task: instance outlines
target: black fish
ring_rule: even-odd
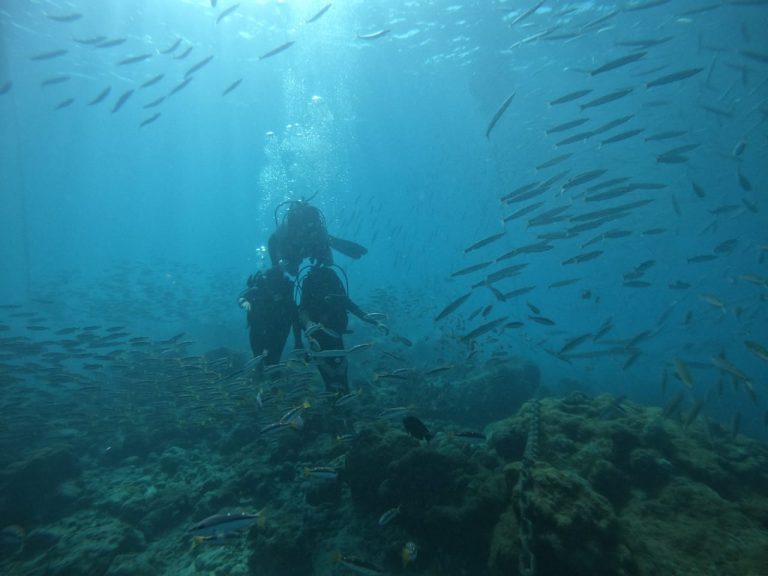
[[[159,52],[162,54],[169,54],[175,51],[176,49],[180,44],[182,40],[181,38],[178,38],[173,45],[172,45],[167,49]]]
[[[181,60],[187,57],[192,50],[193,50],[193,46],[189,46],[186,50],[179,55],[173,57],[174,59]]]
[[[430,441],[433,436],[423,422],[414,416],[405,416],[402,421],[405,431],[416,439]]]
[[[463,295],[447,305],[435,318],[434,321],[436,322],[446,317],[456,310],[471,296],[472,292]]]
[[[567,94],[549,102],[549,105],[556,105],[572,101],[582,97],[588,94],[593,91],[590,89],[583,89],[581,90],[575,91]]]
[[[147,53],[139,55],[128,57],[118,62],[117,65],[126,65],[140,62],[148,59],[152,57],[152,53]]]
[[[96,44],[95,48],[107,48],[117,46],[123,44],[127,40],[124,38],[115,38],[117,39],[107,40]]]
[[[501,117],[507,109],[514,98],[516,93],[511,93],[501,105],[494,114],[487,128],[484,136],[488,139],[492,130]]]
[[[109,94],[111,91],[111,86],[108,86],[101,92],[92,100],[87,104],[90,105],[94,105],[99,103],[105,99]]]
[[[67,107],[71,105],[75,101],[74,98],[69,98],[62,101],[56,106],[56,110],[59,110]]]
[[[117,112],[127,101],[132,95],[134,91],[132,88],[121,95],[113,107],[112,112],[113,113]]]
[[[363,34],[357,33],[357,39],[372,40],[377,39],[383,37],[391,31],[388,29],[383,29],[381,30],[367,34]]]
[[[149,79],[142,84],[141,83],[140,88],[146,88],[155,84],[161,80],[164,76],[166,74],[159,74]]]
[[[666,75],[646,83],[646,88],[650,88],[668,84],[686,79],[695,75],[703,71],[703,68],[693,68]]]
[[[80,44],[87,45],[92,45],[97,44],[106,40],[106,36],[94,36],[96,37],[80,39],[78,38],[73,38],[74,41]]]
[[[165,96],[162,96],[151,102],[144,105],[143,108],[148,109],[146,108],[151,108],[157,106],[162,103],[165,99]]]
[[[239,7],[239,3],[231,6],[225,10],[221,12],[216,21],[216,24],[220,23],[223,19],[233,12]]]
[[[646,52],[636,52],[608,62],[590,72],[590,76],[594,76],[609,71],[634,62],[642,58],[646,55]]]
[[[59,76],[46,79],[41,82],[41,87],[43,87],[58,84],[69,81],[71,77],[67,75],[62,75],[64,76]]]
[[[608,94],[590,101],[580,106],[582,111],[589,108],[603,105],[614,101],[624,97],[631,93],[634,90],[631,88],[628,88],[620,90]]]
[[[47,17],[52,20],[59,22],[72,22],[77,20],[81,18],[83,14],[77,13],[72,13],[65,15],[54,15],[48,14]]]
[[[140,128],[150,124],[157,120],[160,117],[161,113],[157,112],[140,123]]]
[[[289,41],[275,48],[260,56],[258,60],[262,60],[273,56],[291,47],[296,41]]]
[[[242,78],[237,80],[230,85],[222,92],[222,96],[224,96],[228,94],[238,87],[241,83],[242,82]]]
[[[329,3],[326,5],[319,11],[313,16],[307,20],[306,21],[307,24],[312,23],[316,21],[322,17],[330,8],[333,4]]]
[[[190,76],[177,85],[169,92],[168,96],[174,95],[175,94],[184,88],[191,82],[194,77]]]
[[[197,63],[187,70],[184,76],[186,78],[188,77],[205,66],[213,59],[213,55],[208,56],[208,57]]]
[[[36,61],[40,61],[47,60],[59,57],[64,55],[68,53],[68,50],[64,49],[60,49],[52,51],[38,54],[31,57],[30,56],[30,60]]]

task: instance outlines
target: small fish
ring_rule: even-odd
[[[378,413],[376,417],[379,419],[390,419],[399,418],[412,410],[412,406],[399,406],[395,407],[389,408],[383,410]]]
[[[664,85],[683,80],[691,77],[703,71],[703,68],[692,68],[666,75],[646,83],[646,88],[650,88]]]
[[[755,355],[768,363],[768,348],[764,347],[759,343],[755,341],[748,340],[744,342],[745,346]]]
[[[140,123],[140,127],[143,127],[148,125],[154,122],[160,117],[161,114],[162,113],[158,112],[153,115],[147,118]]]
[[[485,238],[475,243],[464,249],[464,253],[468,253],[483,247],[494,242],[499,239],[503,237],[507,232],[503,231]]]
[[[494,261],[488,261],[469,266],[452,273],[451,273],[450,277],[456,277],[469,274],[483,269],[491,265]]]
[[[318,20],[331,8],[332,4],[328,3],[316,13],[312,17],[304,22],[308,24],[316,22]]]
[[[582,111],[589,108],[601,106],[620,99],[630,94],[633,90],[632,88],[627,88],[625,89],[618,90],[592,100],[580,106]]]
[[[286,50],[292,46],[296,41],[289,41],[261,55],[258,59],[261,60],[269,58],[277,54]]]
[[[337,553],[336,562],[350,571],[363,576],[377,576],[386,574],[383,570],[374,564],[368,561],[355,556],[347,556]]]
[[[740,187],[745,191],[752,191],[753,188],[751,183],[740,171],[738,174],[738,179]]]
[[[423,372],[423,376],[429,376],[437,374],[443,372],[451,370],[456,366],[452,365],[447,365],[435,367],[427,370]]]
[[[628,55],[610,61],[590,72],[591,77],[602,73],[613,70],[637,61],[643,58],[646,54],[646,52],[635,52]]]
[[[149,79],[140,85],[140,88],[146,88],[151,86],[157,83],[164,78],[165,74],[159,74]]]
[[[643,132],[644,130],[643,128],[626,131],[613,136],[601,142],[601,145],[605,145],[621,141],[635,136]]]
[[[75,99],[73,98],[68,98],[66,99],[61,101],[55,108],[57,110],[63,109],[68,107],[72,104],[74,103]]]
[[[585,342],[589,339],[593,337],[593,333],[586,333],[579,336],[572,338],[565,343],[558,352],[557,354],[561,355],[568,352],[573,349]]]
[[[53,77],[46,79],[41,82],[41,86],[42,88],[53,85],[64,83],[70,80],[71,76],[67,75]]]
[[[179,38],[169,47],[170,48],[160,51],[161,54],[169,54],[174,52],[178,47],[181,43],[183,39]]]
[[[509,23],[509,26],[512,27],[523,20],[534,14],[545,2],[545,0],[541,0],[537,4],[527,10],[522,12]]]
[[[508,317],[504,316],[483,324],[460,338],[461,342],[470,342],[503,324],[507,321]]]
[[[178,55],[173,57],[173,59],[179,60],[183,60],[184,59],[190,54],[194,47],[193,46],[189,46],[185,51]]]
[[[362,390],[358,389],[357,391],[348,393],[337,397],[333,402],[333,407],[342,407],[349,404],[360,397]]]
[[[339,474],[338,470],[332,467],[322,466],[315,467],[305,467],[303,471],[304,477],[310,477],[319,479],[332,480],[337,479]]]
[[[543,169],[551,167],[564,161],[571,157],[574,153],[568,153],[561,155],[557,156],[543,163],[536,166],[535,168],[538,172]]]
[[[35,56],[30,57],[30,60],[37,61],[43,61],[52,59],[60,57],[68,53],[69,50],[63,49],[56,50],[47,52],[34,55]]]
[[[528,316],[529,319],[539,324],[549,326],[554,326],[556,322],[546,317],[540,316]]]
[[[755,61],[763,63],[768,63],[768,53],[764,53],[748,50],[740,50],[739,52],[744,56]]]
[[[370,40],[374,40],[382,37],[388,34],[391,31],[388,29],[382,29],[371,33],[365,34],[356,33],[357,39]]]
[[[188,531],[195,536],[212,536],[219,537],[233,531],[237,531],[247,529],[258,522],[263,521],[263,510],[255,513],[238,512],[214,515],[194,524]]]
[[[237,80],[231,84],[222,92],[222,96],[224,96],[228,94],[237,88],[241,83],[243,79],[242,78]]]
[[[655,134],[644,139],[646,142],[653,141],[660,141],[674,138],[682,136],[688,133],[686,131],[667,131]]]
[[[195,77],[191,76],[185,79],[177,85],[169,92],[168,96],[171,96],[177,93],[187,86],[193,79]]]
[[[714,260],[718,258],[718,256],[714,254],[705,254],[703,255],[699,255],[687,258],[687,262],[690,264],[700,263],[707,262]]]
[[[471,296],[472,291],[461,296],[447,305],[434,319],[435,323],[439,321],[446,317],[455,311]]]
[[[684,361],[678,358],[673,359],[674,372],[678,377],[689,389],[693,389],[693,383],[688,366]]]
[[[54,21],[64,23],[69,22],[73,22],[80,19],[83,15],[80,13],[69,13],[71,14],[57,15],[47,14],[46,17]]]
[[[147,109],[150,108],[155,107],[159,105],[164,101],[166,97],[164,96],[160,96],[160,97],[144,105],[143,108]]]
[[[237,3],[222,11],[219,15],[216,20],[216,24],[220,23],[222,20],[232,13],[238,8],[240,4],[238,3]]]
[[[401,511],[401,506],[397,506],[388,510],[381,514],[378,520],[378,526],[385,526],[390,523],[393,519],[399,515]]]
[[[211,55],[197,63],[191,67],[185,72],[184,77],[186,78],[190,76],[207,65],[213,59],[213,55]]]
[[[151,53],[144,54],[128,57],[118,62],[117,65],[127,65],[136,63],[144,61],[152,57]]]
[[[569,102],[583,97],[587,95],[592,92],[592,89],[582,89],[567,94],[549,102],[549,105],[557,105]]]
[[[429,442],[433,436],[423,422],[415,416],[407,416],[402,419],[403,427],[407,433],[418,440],[425,440]]]
[[[7,81],[1,85],[0,86],[0,95],[2,95],[8,93],[11,89],[13,85],[12,81]]]
[[[94,45],[104,41],[107,38],[104,36],[94,36],[96,37],[82,39],[74,38],[72,39],[79,44],[88,45]]]
[[[560,124],[546,130],[546,134],[551,134],[560,132],[568,130],[581,125],[589,121],[589,118],[581,118]]]
[[[111,112],[114,113],[118,111],[128,100],[135,91],[131,88],[121,95],[113,107]]]
[[[108,48],[117,46],[123,44],[128,40],[125,38],[114,38],[116,39],[106,40],[95,45],[96,48]]]
[[[495,126],[507,109],[511,103],[515,96],[514,92],[509,96],[508,96],[495,112],[488,125],[485,134],[486,139],[489,139],[491,132]]]
[[[589,261],[594,259],[598,257],[603,254],[603,250],[596,250],[576,255],[561,262],[562,265],[577,264]]]

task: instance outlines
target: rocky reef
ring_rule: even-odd
[[[457,409],[448,418],[438,403],[409,410],[424,422],[434,436],[428,441],[408,436],[399,421],[372,416],[370,398],[340,409],[319,400],[303,412],[303,425],[269,437],[256,426],[155,436],[141,432],[143,450],[89,451],[73,444],[35,453],[0,472],[0,514],[11,528],[3,530],[0,569],[4,574],[54,575],[75,574],[257,574],[264,576],[355,573],[348,564],[363,558],[371,573],[397,574],[506,576],[519,573],[521,557],[534,557],[537,575],[685,575],[759,576],[768,564],[768,448],[744,436],[735,436],[702,417],[687,426],[656,409],[605,395],[594,398],[581,394],[529,401],[509,416],[484,422],[471,399],[487,400],[478,391],[538,380],[522,365],[455,386],[445,383],[443,393]],[[194,522],[223,510],[258,510],[264,520],[226,538],[196,539],[187,531]],[[532,423],[533,402],[537,402],[539,444],[536,459],[522,460]],[[354,433],[338,434],[353,422]]]

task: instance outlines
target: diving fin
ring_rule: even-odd
[[[333,249],[353,259],[358,259],[369,252],[364,246],[354,242],[329,235],[330,245]]]

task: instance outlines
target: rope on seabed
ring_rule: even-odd
[[[520,536],[521,550],[519,560],[519,572],[521,576],[534,576],[536,571],[536,559],[532,548],[534,535],[533,526],[529,513],[531,505],[530,500],[530,494],[533,488],[532,468],[539,455],[540,405],[536,398],[530,401],[531,414],[526,444],[522,461],[522,466],[517,485],[519,517],[520,521]]]

